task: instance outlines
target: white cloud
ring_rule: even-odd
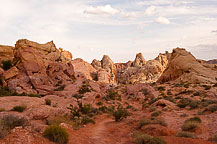
[[[170,24],[170,21],[166,18],[161,16],[159,17],[156,19],[155,18],[155,22],[159,23],[160,24]]]
[[[106,5],[104,6],[100,6],[94,7],[92,6],[88,7],[85,11],[84,9],[84,13],[90,14],[101,15],[106,15],[104,14],[109,15],[113,15],[119,12],[119,10],[114,8],[110,5]]]
[[[149,15],[153,15],[156,11],[156,7],[155,6],[151,6],[149,7],[145,10],[145,14]]]

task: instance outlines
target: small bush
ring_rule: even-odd
[[[154,107],[150,107],[149,111],[152,112],[156,110],[156,108]]]
[[[138,127],[139,129],[143,127],[144,125],[155,124],[159,124],[163,126],[167,127],[167,124],[164,119],[161,119],[156,118],[152,119],[144,119],[140,121]]]
[[[96,105],[101,106],[103,105],[103,102],[99,101],[101,102],[97,102]]]
[[[190,131],[195,129],[199,127],[199,123],[195,122],[187,122],[189,123],[184,123],[183,127],[182,125],[182,130],[185,131]]]
[[[193,138],[195,137],[193,133],[185,132],[182,131],[178,132],[176,136],[179,137]]]
[[[216,82],[213,86],[213,87],[217,87],[217,83]]]
[[[187,83],[188,84],[184,84],[185,89],[186,88],[189,88],[189,84]]]
[[[2,61],[2,68],[5,70],[7,70],[11,68],[12,66],[12,62],[9,60],[5,61]]]
[[[147,96],[148,94],[148,90],[147,89],[143,89],[142,92],[144,96]]]
[[[200,118],[198,117],[192,117],[194,118],[190,118],[185,121],[185,123],[191,122],[195,122],[200,123],[202,122]]]
[[[120,106],[117,108],[118,109],[114,111],[113,114],[114,117],[116,122],[121,121],[123,119],[128,117],[129,115],[129,111],[128,113],[127,109],[124,108]]]
[[[109,100],[121,100],[121,96],[117,93],[119,92],[114,91],[116,90],[110,89],[108,92],[107,96],[104,97],[104,99],[108,101]]]
[[[211,88],[211,86],[206,85],[202,85],[203,88],[204,86],[205,90],[210,90]]]
[[[45,104],[47,105],[51,105],[51,100],[49,99],[45,99]]]
[[[210,140],[216,143],[217,143],[217,134],[214,134]]]
[[[79,90],[79,94],[84,94],[88,92],[91,92],[91,89],[88,87],[90,87],[88,83],[84,82],[83,83]]]
[[[134,134],[134,142],[137,144],[166,144],[165,140],[162,138],[158,137],[154,137],[146,134],[145,134],[138,133]]]
[[[153,112],[151,115],[151,116],[156,117],[162,114],[162,112],[160,111],[155,111],[157,112]]]
[[[52,126],[48,126],[43,133],[43,136],[51,141],[55,142],[59,144],[66,144],[68,143],[68,139],[69,135],[67,131],[63,128],[58,125],[50,125]]]
[[[82,118],[81,123],[85,125],[86,124],[90,123],[95,124],[95,121],[94,120],[90,118],[85,116],[85,117]]]
[[[26,106],[24,105],[19,105],[21,106],[17,106],[13,107],[12,111],[23,112],[26,108]]]

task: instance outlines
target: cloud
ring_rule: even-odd
[[[145,10],[145,14],[150,15],[154,14],[156,11],[156,7],[155,6],[151,6],[149,7]]]
[[[92,6],[88,7],[85,11],[84,9],[84,13],[98,15],[106,15],[104,14],[109,15],[113,15],[119,13],[119,10],[114,8],[110,5],[106,5],[104,6],[100,6],[94,7]]]
[[[156,22],[160,24],[170,24],[170,22],[167,18],[163,17],[159,16],[161,17],[157,17],[159,18],[155,19],[155,23]]]

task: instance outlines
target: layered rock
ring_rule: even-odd
[[[158,82],[165,82],[173,80],[180,80],[190,82],[213,82],[213,84],[216,80],[215,79],[217,76],[217,71],[215,71],[209,68],[202,65],[192,54],[188,52],[184,49],[180,48],[177,48],[173,50],[173,51],[167,67],[159,79]]]
[[[49,42],[45,44],[40,44],[24,39],[18,40],[15,46],[14,51],[14,58],[13,62],[15,66],[8,70],[8,74],[6,73],[5,77],[7,80],[8,86],[13,90],[19,93],[25,92],[26,93],[36,93],[44,95],[52,93],[55,88],[55,86],[60,80],[63,84],[70,83],[74,77],[74,70],[72,65],[67,58],[61,59],[63,56],[59,50],[58,50],[53,42]]]
[[[136,57],[133,63],[132,64],[133,67],[141,67],[145,65],[146,63],[146,62],[142,54],[143,53],[140,53],[136,54]]]

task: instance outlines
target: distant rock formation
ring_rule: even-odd
[[[141,67],[145,65],[146,63],[146,62],[142,54],[143,53],[140,53],[136,54],[136,57],[133,63],[132,64],[133,67]]]
[[[208,67],[203,66],[193,55],[182,48],[177,48],[173,50],[173,51],[167,67],[159,79],[158,82],[165,82],[173,80],[180,80],[194,83],[197,82],[209,82],[213,83],[217,81],[215,79],[217,76],[217,71],[215,71],[211,69]]]

